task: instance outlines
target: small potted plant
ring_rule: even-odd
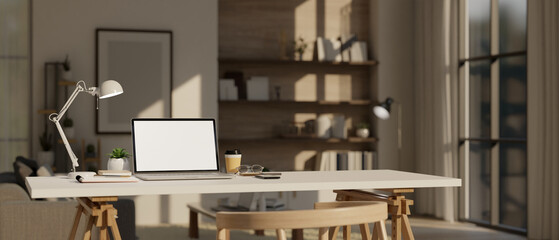
[[[37,152],[37,160],[40,166],[46,165],[51,167],[54,163],[54,151],[52,151],[52,134],[47,134],[47,131],[43,131],[45,132],[39,137],[40,144],[42,151]]]
[[[130,170],[129,162],[128,157],[132,156],[123,148],[114,148],[110,154],[109,155],[109,159],[107,165],[107,169],[110,170]]]
[[[362,123],[357,124],[356,129],[356,136],[363,138],[367,138],[369,135],[370,134],[369,129],[369,124],[364,122],[360,122]]]
[[[66,117],[62,124],[64,128],[64,132],[66,136],[66,137],[71,139],[74,138],[75,134],[75,131],[73,125],[73,121],[71,118],[67,117]]]
[[[296,41],[294,41],[294,50],[297,55],[296,55],[298,60],[301,61],[302,61],[303,55],[308,45],[307,44],[302,37],[298,37],[300,38]]]
[[[71,67],[70,69],[70,64],[69,59],[67,54],[65,60],[62,64],[63,70],[64,70],[62,74],[62,78],[65,80],[71,80],[72,76]]]

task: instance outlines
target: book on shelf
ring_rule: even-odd
[[[324,151],[318,155],[317,159],[317,163],[315,165],[315,169],[321,171],[351,170],[370,170],[374,169],[375,152],[369,151],[337,151],[332,150],[328,151]]]

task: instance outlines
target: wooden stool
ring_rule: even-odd
[[[119,231],[116,220],[117,214],[117,210],[110,204],[107,202],[113,202],[118,200],[118,197],[81,197],[77,199],[79,203],[77,209],[73,227],[72,228],[69,239],[74,240],[82,213],[89,217],[86,230],[82,239],[86,240],[91,239],[91,231],[94,224],[100,229],[100,239],[103,240],[110,239],[108,227],[111,227],[113,239],[117,240],[121,240],[120,232]]]
[[[216,218],[216,212],[204,208],[198,203],[191,203],[186,205],[189,209],[189,237],[193,239],[199,239],[199,231],[198,214],[211,218],[215,220]],[[292,229],[292,240],[303,240],[303,229]],[[264,230],[254,230],[256,235],[260,236],[264,236]],[[226,238],[229,239],[229,236]]]
[[[408,217],[411,213],[409,206],[414,204],[413,200],[407,199],[401,194],[414,192],[414,189],[376,189],[378,190],[390,193],[392,195],[387,195],[359,190],[336,190],[333,192],[337,193],[336,201],[382,201],[387,203],[388,207],[388,211],[392,216],[392,229],[391,240],[400,240],[402,237],[406,240],[414,240],[413,234]]]

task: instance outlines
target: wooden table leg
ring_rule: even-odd
[[[198,239],[199,238],[198,219],[198,213],[194,211],[190,210],[189,211],[189,237],[194,239]]]
[[[333,192],[337,193],[336,201],[382,201],[388,203],[388,211],[392,216],[392,240],[401,240],[402,236],[406,240],[414,240],[414,236],[410,225],[408,215],[411,215],[409,207],[414,204],[413,200],[407,199],[401,194],[414,192],[414,189],[377,189],[391,194],[387,195],[358,190],[336,190]],[[373,233],[373,240],[377,235],[377,230],[375,226]]]
[[[110,239],[108,228],[111,227],[112,235],[114,240],[121,240],[120,233],[116,222],[117,212],[113,205],[108,203],[109,202],[117,201],[119,197],[81,197],[77,199],[79,204],[80,204],[74,220],[74,225],[69,239],[74,239],[82,212],[88,217],[88,224],[83,238],[84,240],[91,239],[91,232],[93,225],[97,226],[100,230],[100,239]]]

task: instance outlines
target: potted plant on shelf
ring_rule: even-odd
[[[367,138],[369,135],[370,134],[369,129],[369,124],[365,123],[366,122],[362,122],[358,124],[357,123],[356,130],[356,136],[360,137],[361,138]]]
[[[37,152],[37,160],[40,166],[46,165],[51,167],[54,163],[54,151],[52,151],[52,134],[47,134],[47,133],[46,129],[45,131],[39,138],[42,151]]]
[[[63,70],[64,70],[62,74],[62,79],[67,80],[71,80],[72,76],[71,68],[70,67],[70,63],[68,57],[68,55],[67,54],[65,60],[62,64]]]
[[[73,127],[73,121],[71,118],[67,117],[63,122],[64,131],[66,136],[66,137],[71,139],[74,138],[75,134],[75,131]]]
[[[110,154],[109,155],[109,159],[107,163],[107,169],[110,170],[130,170],[129,162],[128,157],[132,156],[123,148],[114,148]]]
[[[296,56],[299,61],[302,61],[303,55],[308,45],[307,44],[302,37],[298,37],[300,38],[296,41],[294,41],[294,50],[297,55]]]

